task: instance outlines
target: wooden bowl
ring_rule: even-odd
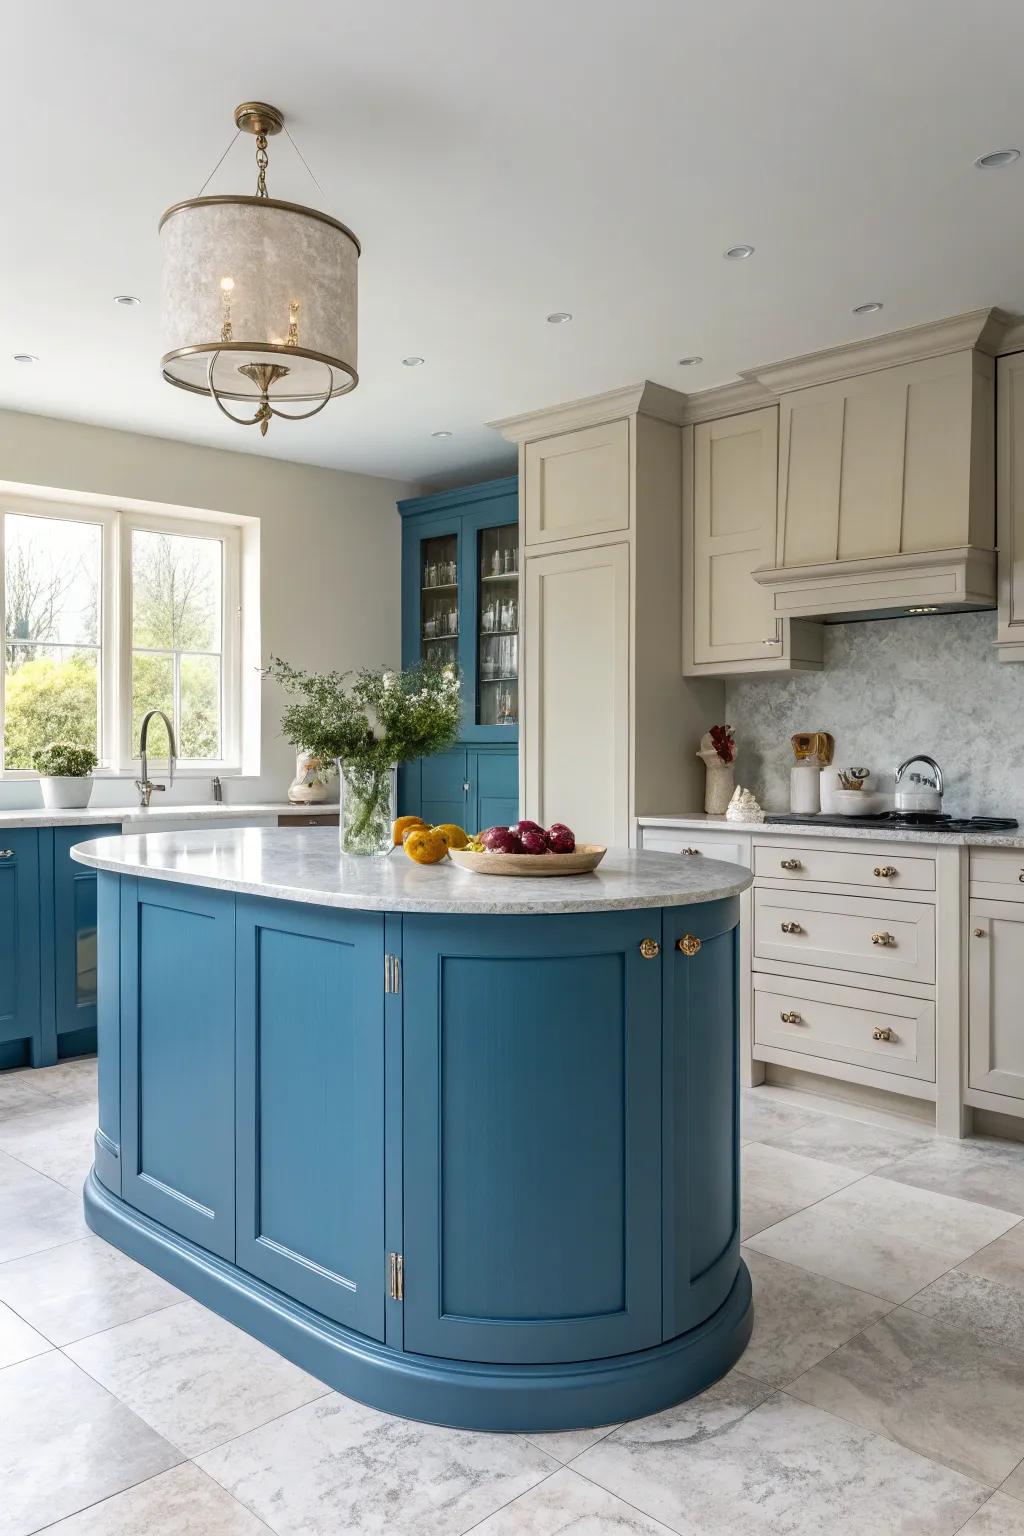
[[[449,858],[461,868],[477,874],[528,878],[573,875],[591,872],[597,868],[607,851],[604,845],[578,844],[573,853],[561,854],[549,853],[537,855],[509,853],[480,853],[453,849],[449,850]]]

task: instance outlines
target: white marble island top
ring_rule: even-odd
[[[523,915],[684,906],[738,895],[753,882],[748,869],[717,860],[683,861],[673,854],[612,849],[594,874],[551,878],[503,878],[471,874],[446,861],[434,866],[416,865],[400,849],[385,858],[341,855],[337,829],[309,830],[300,839],[286,830],[246,828],[114,837],[77,844],[71,857],[100,870],[338,908],[376,911]]]

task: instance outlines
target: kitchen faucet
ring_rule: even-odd
[[[166,714],[160,709],[151,709],[144,716],[141,724],[140,739],[141,777],[135,780],[135,785],[139,792],[141,806],[149,807],[153,791],[163,792],[172,785],[176,753],[175,739],[171,722]],[[154,783],[149,779],[147,745],[149,723],[155,715],[163,721],[166,728],[168,740],[168,785]]]

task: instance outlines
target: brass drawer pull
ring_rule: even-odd
[[[871,941],[873,945],[884,947],[896,947],[896,941],[895,936],[887,932],[871,933]]]
[[[688,933],[680,938],[677,942],[677,948],[685,955],[690,959],[699,952],[702,946],[702,940],[695,935]]]
[[[986,930],[977,926],[973,931],[973,936],[976,938],[982,938],[986,937]]]
[[[780,861],[780,866],[783,870],[792,871],[800,870],[803,866],[800,860],[789,858]]]
[[[872,1032],[872,1036],[873,1040],[883,1042],[892,1042],[897,1038],[891,1028],[885,1027],[875,1027]]]
[[[792,934],[799,934],[804,931],[800,923],[793,921],[784,921],[781,925],[781,929],[783,933]]]
[[[0,859],[9,859],[14,857],[14,849],[0,849]]]
[[[639,947],[641,955],[644,959],[652,959],[657,957],[660,952],[660,944],[656,939],[650,938],[645,938],[640,943]]]
[[[700,850],[693,847],[688,847],[681,850],[682,854],[689,856],[699,856]]]
[[[873,868],[875,877],[880,878],[887,879],[895,877],[898,873],[898,869],[890,864]]]
[[[780,1018],[783,1023],[796,1025],[802,1023],[802,1017],[798,1012],[792,1011],[784,1011],[780,1013]]]

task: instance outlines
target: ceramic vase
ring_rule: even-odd
[[[706,770],[706,779],[704,809],[707,815],[724,816],[735,788],[735,768],[733,764],[724,764],[719,761],[709,762],[705,760]]]
[[[328,790],[325,767],[321,759],[314,755],[301,750],[296,756],[295,776],[288,790],[287,797],[291,804],[322,804],[328,799]]]

